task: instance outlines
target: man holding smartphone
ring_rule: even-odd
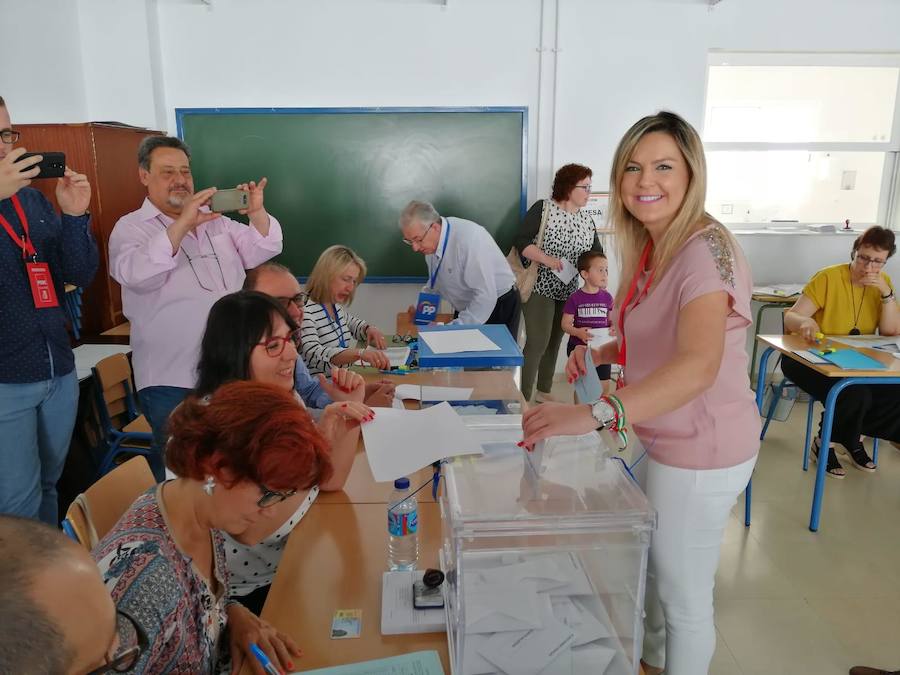
[[[210,307],[222,296],[240,290],[247,270],[267,261],[282,251],[282,230],[277,220],[265,211],[263,197],[267,179],[236,186],[247,198],[233,201],[249,219],[250,227],[210,210],[210,202],[217,191],[214,187],[195,192],[190,166],[190,149],[176,137],[148,136],[138,149],[138,175],[148,194],[141,208],[122,217],[115,226],[109,240],[110,275],[122,285],[123,311],[129,322],[135,380],[141,407],[153,431],[153,454],[149,459],[157,480],[164,479],[163,450],[166,438],[165,425],[170,413],[194,387],[200,344]]]
[[[64,176],[56,181],[56,198],[62,212],[58,214],[41,192],[28,186],[38,175],[39,156],[16,162],[25,152],[24,148],[12,149],[21,134],[13,129],[5,102],[0,98],[0,282],[0,512],[40,519],[55,526],[59,523],[56,484],[62,473],[77,412],[78,384],[65,314],[60,302],[66,281],[84,287],[90,285],[98,265],[98,251],[89,227],[90,184],[85,176],[66,168]]]

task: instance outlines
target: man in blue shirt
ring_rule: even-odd
[[[269,261],[248,272],[244,284],[244,290],[253,290],[272,296],[284,305],[288,313],[298,326],[302,323],[305,301],[298,280],[288,268],[278,263]],[[320,409],[331,403],[334,399],[343,400],[335,386],[323,377],[313,378],[302,358],[298,358],[295,367],[295,389],[309,408]],[[371,407],[391,407],[395,387],[393,383],[383,381],[366,385],[365,403]]]
[[[57,214],[42,193],[26,186],[37,173],[14,163],[25,151],[11,148],[20,136],[13,128],[4,100],[0,98],[0,282],[0,513],[11,513],[57,525],[58,515],[56,484],[63,470],[77,411],[78,384],[64,310],[61,305],[65,281],[83,287],[89,285],[98,266],[98,252],[89,228],[90,186],[86,177],[66,168],[65,177],[57,180],[56,197],[63,214]]]

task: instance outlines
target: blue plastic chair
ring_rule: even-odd
[[[151,449],[152,433],[146,418],[138,412],[131,386],[131,367],[125,354],[115,354],[101,360],[92,369],[95,385],[96,404],[99,417],[102,437],[100,445],[106,449],[98,466],[97,477],[100,478],[113,468],[116,458],[123,453],[144,455],[152,465],[154,458]]]

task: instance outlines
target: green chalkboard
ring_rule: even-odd
[[[266,208],[284,227],[284,251],[278,259],[300,276],[307,276],[323,248],[338,243],[352,246],[367,262],[370,280],[397,281],[425,278],[424,258],[403,245],[397,224],[400,211],[412,199],[430,200],[441,214],[474,220],[490,231],[506,253],[525,209],[525,134],[528,111],[524,108],[426,109],[176,109],[179,135],[191,146],[194,178],[197,190],[212,185],[222,188],[266,175],[270,179],[265,195]]]

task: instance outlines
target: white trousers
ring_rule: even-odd
[[[658,529],[653,533],[649,554],[643,660],[649,665],[665,668],[666,675],[703,675],[707,673],[716,645],[713,603],[713,594],[722,538],[732,508],[751,477],[757,457],[726,469],[696,470],[676,468],[661,464],[647,457],[644,470],[638,477],[651,504],[658,511]]]

